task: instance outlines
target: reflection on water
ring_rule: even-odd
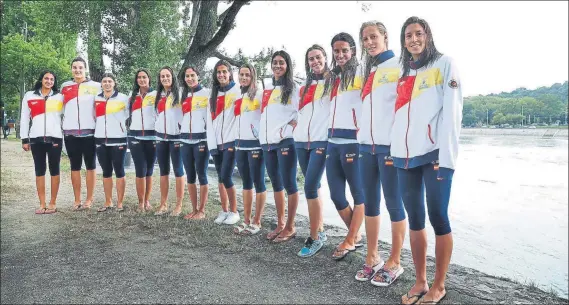
[[[513,278],[521,282],[534,281],[546,290],[552,287],[563,296],[568,296],[568,141],[564,139],[549,139],[509,136],[462,136],[456,172],[454,176],[449,211],[454,239],[453,263],[466,266],[491,274]],[[345,227],[333,206],[324,174],[322,192],[324,200],[324,222]],[[380,240],[390,242],[391,234],[388,214],[382,197]],[[434,256],[434,234],[428,226],[429,254]],[[307,215],[307,206],[304,200],[299,207],[299,214]],[[407,237],[404,247],[410,249]]]

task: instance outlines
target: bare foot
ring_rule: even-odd
[[[151,211],[153,208],[151,204],[148,202],[150,201],[146,201],[145,205],[144,207],[146,211]]]
[[[187,220],[194,218],[195,214],[196,216],[197,211],[193,211],[190,213],[186,214],[183,218]]]
[[[205,212],[201,211],[198,211],[194,216],[192,219],[205,219]]]
[[[436,289],[432,286],[431,288],[422,298],[418,303],[419,304],[423,304],[421,303],[425,302],[425,304],[430,304],[437,303],[443,298],[446,296],[446,289],[444,288],[440,289]]]
[[[268,233],[266,237],[267,239],[272,240],[276,238],[284,229],[284,226],[280,227],[278,227],[274,230]]]
[[[87,210],[91,208],[92,204],[93,201],[91,200],[87,200],[81,205],[81,209],[87,209]]]

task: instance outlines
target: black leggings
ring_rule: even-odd
[[[156,149],[156,144],[154,140],[142,140],[134,138],[129,138],[128,143],[134,163],[135,167],[135,173],[137,178],[141,178],[150,177],[153,175],[154,165],[156,161],[157,156]]]
[[[187,180],[187,184],[196,184],[196,175],[199,180],[200,185],[208,185],[207,173],[209,157],[209,151],[206,142],[201,142],[194,144],[181,143],[181,151],[183,164],[186,172]]]
[[[38,142],[30,144],[34,162],[35,170],[35,175],[39,177],[45,176],[46,172],[46,154],[47,156],[47,162],[49,165],[50,176],[58,176],[60,173],[60,163],[62,148],[62,139],[55,139],[53,143]]]
[[[71,167],[71,171],[77,171],[81,170],[82,164],[83,159],[87,170],[96,170],[96,152],[95,141],[94,136],[80,137],[66,135],[64,138],[67,154],[70,160]]]
[[[96,148],[97,158],[102,169],[103,173],[103,178],[108,178],[112,177],[113,169],[114,169],[116,178],[121,178],[125,176],[124,164],[127,148],[126,145],[111,146],[101,145]]]

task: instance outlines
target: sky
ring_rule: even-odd
[[[229,54],[235,54],[240,47],[246,55],[252,55],[265,47],[284,48],[296,63],[294,72],[304,75],[304,56],[307,48],[316,43],[323,46],[331,59],[330,41],[334,35],[340,32],[346,32],[352,35],[358,44],[357,51],[360,55],[359,30],[362,22],[376,20],[384,23],[388,31],[389,47],[399,56],[401,49],[399,38],[402,24],[409,16],[417,16],[424,19],[430,24],[437,49],[454,59],[459,69],[464,96],[508,92],[520,87],[532,89],[568,80],[568,1],[550,2],[471,2],[451,2],[429,1],[425,2],[353,1],[254,1],[249,5],[243,6],[236,19],[236,26],[220,46]],[[207,65],[212,68],[217,59],[209,59]],[[370,8],[367,12],[362,11],[362,3]]]

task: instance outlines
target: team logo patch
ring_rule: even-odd
[[[393,166],[393,160],[391,156],[387,156],[383,159],[385,160],[385,165],[388,166]]]
[[[54,146],[52,147],[58,147],[60,145],[56,143],[52,145]]]
[[[347,156],[345,157],[349,158],[353,157],[357,154],[353,153],[350,153],[345,155]]]
[[[347,158],[346,161],[348,163],[353,163],[353,158]]]
[[[453,89],[457,89],[459,86],[458,82],[454,79],[451,79],[448,83],[449,87]]]
[[[124,148],[124,146],[119,146],[119,150],[123,150]]]
[[[235,150],[232,148],[228,148],[229,153],[230,152],[233,152]]]

